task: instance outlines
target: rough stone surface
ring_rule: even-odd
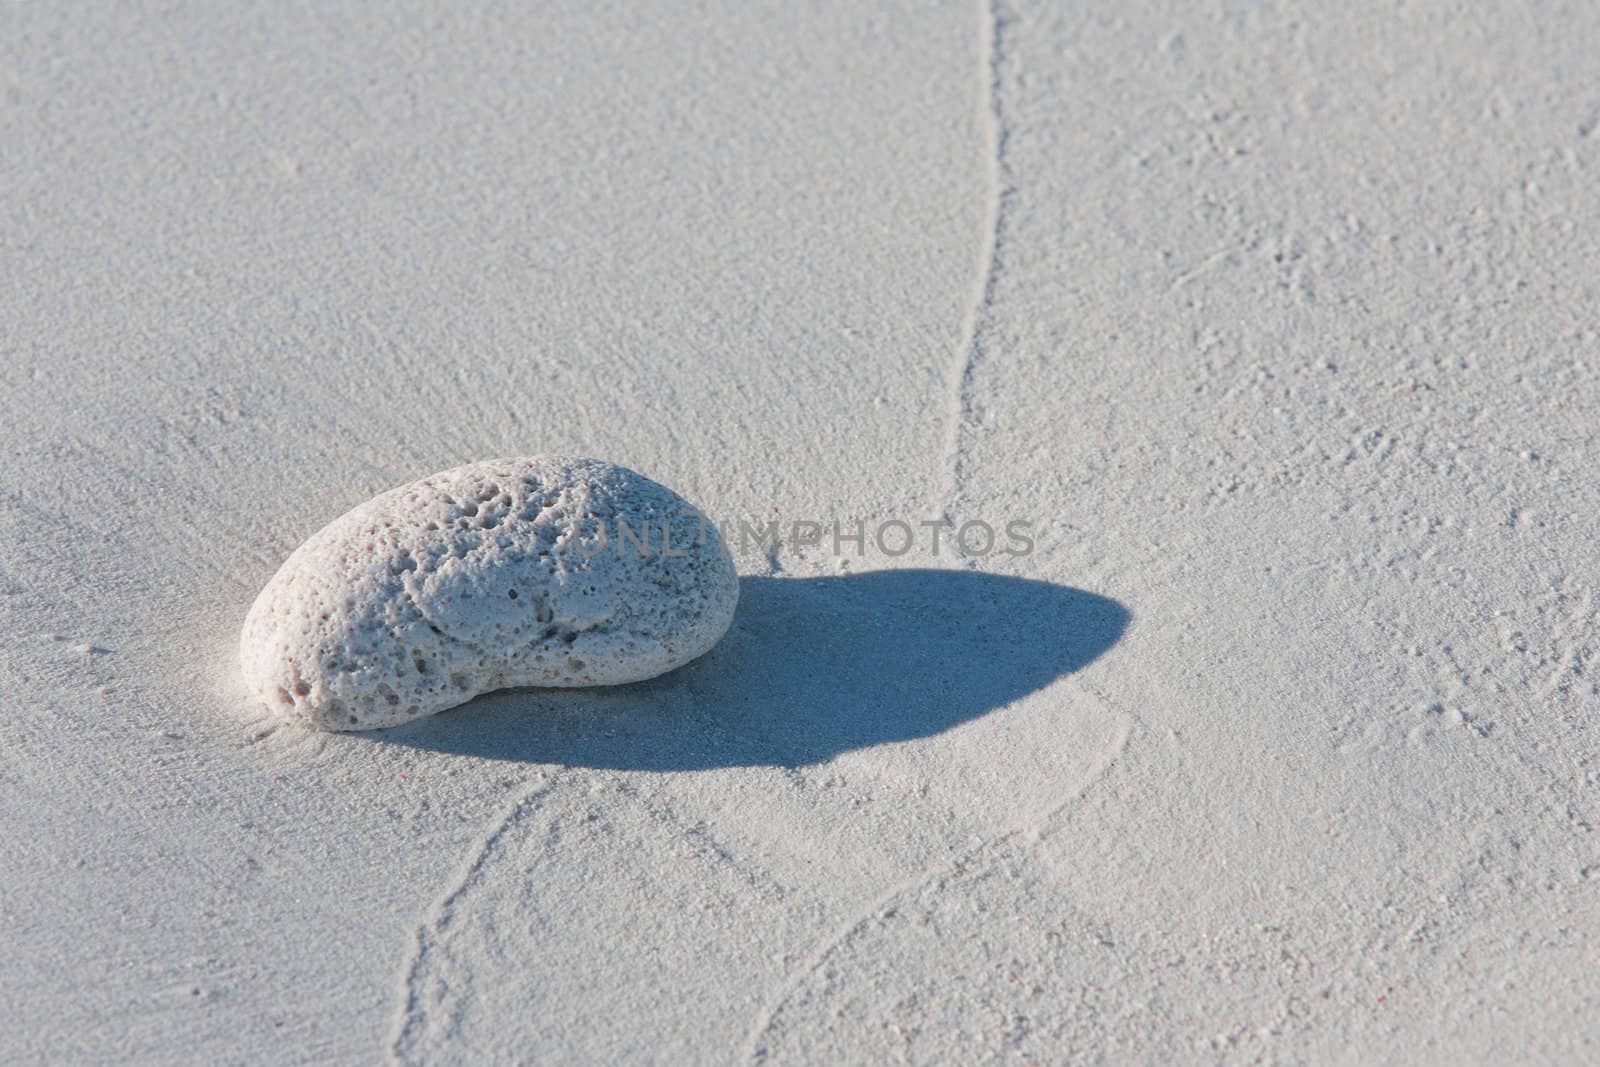
[[[390,726],[448,709],[487,691],[512,686],[572,687],[633,682],[662,674],[709,651],[730,625],[739,592],[731,555],[713,526],[676,493],[628,469],[598,460],[535,457],[486,461],[459,467],[382,494],[327,525],[292,554],[257,598],[242,629],[240,654],[245,678],[268,707],[320,729],[356,730]]]

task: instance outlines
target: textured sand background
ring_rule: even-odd
[[[1600,418],[1600,7],[1576,3],[696,4],[5,4],[0,19],[0,1062],[1318,1062],[1580,1062],[1600,1057],[1600,757],[1596,756]],[[835,558],[809,549],[745,556],[742,612],[723,647],[679,675],[603,694],[503,694],[396,735],[317,737],[265,724],[238,684],[233,649],[246,606],[289,550],[326,521],[381,489],[478,457],[553,451],[597,454],[640,469],[722,516],[1036,518],[1038,551],[1021,559]]]

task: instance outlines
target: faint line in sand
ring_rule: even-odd
[[[1007,159],[1008,134],[1002,100],[1005,59],[1004,32],[1010,18],[1002,11],[1002,0],[986,0],[980,7],[983,38],[981,76],[984,123],[987,144],[986,163],[987,216],[978,260],[977,283],[962,324],[958,356],[950,376],[947,420],[942,469],[944,481],[932,506],[939,517],[952,523],[964,482],[963,458],[979,420],[972,396],[972,384],[977,369],[987,355],[986,335],[998,284],[1003,271],[1003,243],[1016,193]]]
[[[461,875],[431,911],[430,917],[417,928],[413,951],[405,966],[401,982],[402,1006],[396,1022],[396,1034],[391,1045],[392,1060],[397,1063],[417,1062],[411,1051],[426,1029],[429,1011],[418,988],[435,943],[447,932],[454,920],[456,907],[464,895],[481,883],[485,869],[510,830],[551,793],[559,781],[559,775],[551,774],[523,793],[511,806],[490,832],[475,846]]]
[[[747,1035],[741,1061],[759,1063],[766,1059],[770,1051],[764,1040],[781,1011],[808,978],[821,969],[833,951],[895,909],[896,902],[928,885],[968,871],[989,852],[1007,842],[1021,838],[1033,846],[1052,834],[1050,824],[1105,776],[1125,750],[1134,727],[1143,727],[1141,720],[1117,707],[1095,688],[1088,690],[1109,709],[1125,721],[1114,743],[1107,748],[1074,789],[1069,790],[1067,795],[1026,826],[1017,826],[987,838],[961,852],[955,858],[903,880],[877,896],[835,928],[787,976],[774,997],[767,1002]]]

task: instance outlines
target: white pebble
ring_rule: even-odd
[[[514,686],[576,687],[634,682],[671,670],[707,652],[730,626],[739,583],[730,554],[714,526],[674,492],[628,469],[598,460],[535,457],[481,462],[457,468],[384,493],[329,524],[293,553],[256,599],[243,626],[240,651],[245,679],[269,708],[325,730],[357,730],[390,726],[448,709],[490,690]]]

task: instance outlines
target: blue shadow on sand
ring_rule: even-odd
[[[1130,614],[1115,601],[1074,588],[969,570],[906,569],[817,578],[745,577],[735,622],[720,644],[701,659],[659,678],[631,685],[586,689],[511,689],[485,695],[460,708],[394,729],[361,735],[380,742],[496,759],[600,768],[661,771],[759,765],[792,767],[820,762],[848,750],[934,735],[1016,700],[1093,661],[1121,637]]]

